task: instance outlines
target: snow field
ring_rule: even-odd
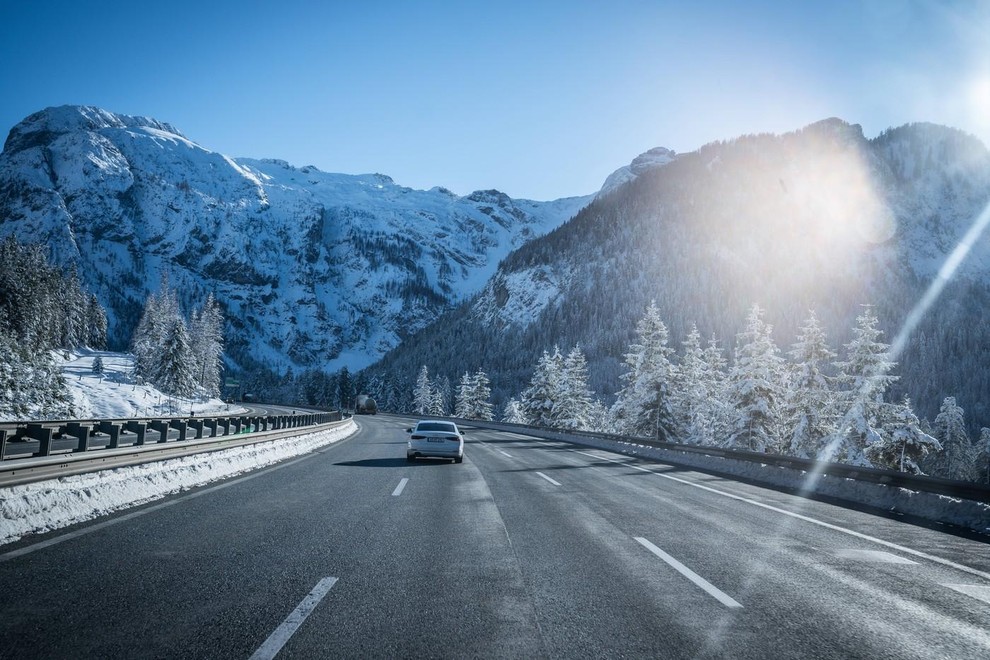
[[[140,465],[95,472],[0,489],[0,545],[11,543],[29,534],[48,532],[127,508],[152,501],[212,482],[271,465],[342,440],[358,430],[352,420],[339,427],[309,434]]]

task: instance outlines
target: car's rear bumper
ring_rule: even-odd
[[[426,457],[457,458],[463,456],[463,451],[462,447],[440,447],[430,446],[425,443],[417,443],[407,448],[407,456]]]

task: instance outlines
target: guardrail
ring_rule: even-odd
[[[644,446],[666,450],[776,466],[810,473],[874,483],[892,487],[931,493],[980,502],[990,503],[990,486],[982,484],[915,475],[895,471],[772,454],[666,442],[652,439],[582,431],[569,431],[524,425],[466,419],[455,419],[460,424],[500,430],[521,432],[543,438],[571,442],[583,437],[622,446]]]
[[[182,416],[158,418],[96,419],[84,420],[57,420],[0,424],[0,460],[7,464],[23,459],[43,457],[66,453],[77,453],[130,446],[137,447],[147,444],[149,430],[154,436],[154,444],[161,444],[255,432],[262,432],[313,426],[342,420],[342,412],[305,412],[297,414],[259,415],[240,415]],[[12,443],[21,441],[36,441],[38,446],[37,450],[28,452],[11,452]],[[177,438],[170,438],[175,429]]]

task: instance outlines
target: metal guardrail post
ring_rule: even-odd
[[[169,425],[167,421],[161,420],[154,420],[149,423],[150,429],[159,433],[159,438],[157,442],[161,444],[167,442],[168,438]]]
[[[6,438],[7,434],[7,430],[0,430],[0,460],[3,460],[4,454],[6,447],[7,440]]]
[[[199,439],[203,438],[204,432],[204,424],[203,420],[191,419],[186,423],[195,430],[194,439]]]
[[[34,454],[34,456],[50,456],[52,448],[52,438],[54,429],[37,424],[27,424],[25,435],[30,438],[38,440],[40,444],[39,451]]]
[[[187,422],[183,420],[169,420],[169,428],[174,428],[178,430],[179,434],[178,441],[185,441],[187,438]]]
[[[235,434],[239,433],[241,429],[241,418],[231,418],[229,421],[231,427],[233,428],[232,433]]]
[[[131,421],[127,421],[124,426],[125,430],[135,433],[137,437],[134,444],[138,446],[143,445],[145,441],[145,435],[147,426],[144,422]]]
[[[210,430],[210,437],[216,437],[218,434],[218,420],[214,419],[206,419],[202,421],[206,428]],[[204,433],[205,436],[205,430]]]
[[[100,421],[97,430],[102,433],[105,433],[111,437],[107,449],[114,449],[119,447],[119,437],[121,429],[121,425],[106,421]]]
[[[88,425],[84,425],[77,422],[72,422],[60,428],[60,432],[64,435],[68,435],[78,439],[77,445],[72,452],[86,452],[89,448],[89,438],[91,429]]]

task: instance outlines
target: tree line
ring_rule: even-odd
[[[565,429],[600,431],[686,443],[821,459],[963,480],[990,482],[990,429],[984,427],[975,441],[969,437],[962,409],[951,396],[945,398],[933,423],[916,415],[909,399],[887,401],[896,368],[872,307],[864,305],[842,359],[829,346],[825,332],[813,312],[801,326],[797,339],[785,356],[775,343],[762,309],[754,304],[747,317],[745,328],[736,338],[731,364],[714,334],[706,343],[692,324],[679,352],[670,345],[670,334],[656,304],[652,302],[636,327],[636,337],[624,357],[623,384],[608,407],[589,389],[587,366],[582,349],[577,345],[564,355],[557,346],[542,354],[525,389],[507,401],[502,412],[502,421]],[[430,379],[427,367],[422,366],[412,396],[412,413],[447,415],[443,378]],[[474,378],[465,373],[457,397],[456,416],[481,419],[465,402],[473,400],[472,382],[489,381],[480,369]]]

